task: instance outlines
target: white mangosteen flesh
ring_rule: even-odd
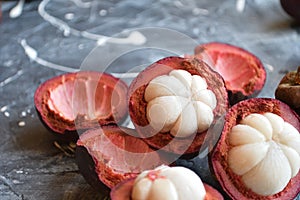
[[[280,116],[273,113],[268,112],[263,114],[253,113],[247,116],[238,124],[234,126],[229,134],[229,142],[231,147],[228,156],[228,162],[229,166],[234,173],[240,176],[246,187],[258,194],[264,196],[273,195],[282,191],[286,187],[290,180],[292,178],[298,174],[300,167],[300,135],[297,129],[289,123],[284,121]]]
[[[173,70],[167,75],[159,76],[150,81],[150,82],[146,88],[144,97],[147,103],[147,118],[152,128],[158,132],[168,132],[176,137],[188,137],[198,132],[202,132],[208,129],[212,123],[214,118],[213,111],[217,104],[217,100],[215,94],[208,87],[205,79],[198,75],[193,75],[185,70]]]
[[[202,200],[205,198],[206,192],[203,184],[199,176],[188,168],[178,166],[178,167],[159,166],[153,170],[143,171],[135,180],[131,195],[132,200],[152,200],[156,199],[173,200],[178,200],[195,199]]]

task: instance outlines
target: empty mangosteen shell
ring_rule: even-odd
[[[226,112],[229,106],[227,93],[223,79],[220,74],[214,71],[205,63],[195,58],[168,57],[158,61],[155,63],[149,66],[138,75],[133,81],[129,87],[128,97],[129,101],[129,113],[132,121],[137,131],[149,145],[156,149],[160,149],[177,154],[185,154],[196,155],[200,148],[205,138],[207,131],[185,138],[178,138],[174,137],[169,133],[158,133],[149,126],[149,122],[146,115],[147,102],[144,98],[145,90],[151,80],[158,76],[167,74],[171,71],[177,69],[185,70],[194,75],[199,75],[206,79],[208,87],[211,90],[215,93],[217,100],[217,107],[213,110],[215,118],[217,118]]]
[[[300,191],[300,172],[294,177],[290,181],[284,190],[276,194],[265,197],[254,193],[254,192],[244,186],[240,177],[232,172],[228,165],[228,154],[230,147],[227,135],[231,130],[237,124],[248,115],[252,113],[258,113],[262,114],[268,112],[270,112],[278,115],[291,124],[300,132],[300,118],[288,105],[276,99],[268,98],[251,98],[253,99],[244,100],[236,104],[229,109],[225,116],[225,123],[219,140],[209,155],[209,165],[213,175],[230,198],[236,200],[256,199],[289,200],[295,198]]]
[[[103,188],[104,192],[105,192],[116,184],[124,179],[137,176],[137,173],[132,173],[122,174],[118,173],[114,174],[114,170],[105,165],[105,163],[100,163],[89,151],[84,145],[85,144],[79,139],[77,142],[76,151],[75,156],[77,164],[81,173],[86,180],[92,187],[100,189],[101,192]],[[122,129],[116,125],[112,124],[113,125],[102,126],[100,129],[109,137],[114,134],[124,135],[127,134],[121,130],[127,128],[122,127]],[[105,172],[104,173],[101,181],[98,172],[97,165],[101,164],[102,168]],[[93,128],[95,129],[90,129],[84,132],[82,135],[87,135],[89,132],[98,131],[99,128]],[[99,148],[99,153],[101,150]],[[98,132],[97,135],[98,137]]]
[[[107,188],[111,188],[120,182],[126,179],[130,178],[135,177],[141,172],[135,171],[122,171],[114,169],[112,166],[108,166],[105,162],[106,162],[105,158],[102,160],[98,160],[96,156],[89,150],[89,146],[86,146],[86,142],[94,141],[93,151],[96,151],[98,155],[101,150],[101,146],[97,145],[97,140],[101,134],[105,134],[107,138],[111,139],[112,145],[112,151],[115,151],[115,145],[121,149],[126,148],[127,152],[138,153],[149,153],[153,152],[154,155],[151,154],[149,158],[151,162],[150,164],[159,166],[163,164],[169,164],[167,158],[150,148],[142,139],[138,138],[135,130],[124,127],[121,127],[114,124],[110,125],[107,125],[100,128],[96,128],[88,130],[82,134],[77,142],[76,153],[75,152],[76,162],[80,171],[87,182],[95,188],[102,189],[106,191]],[[112,140],[115,136],[118,138],[122,137],[126,138],[124,144],[123,143],[119,145],[116,141],[120,140]],[[124,165],[123,161],[124,160],[120,161],[120,165]],[[136,145],[131,145],[133,139]],[[120,146],[125,144],[125,148]],[[96,147],[100,149],[95,150]],[[121,150],[120,154],[123,152]],[[110,156],[106,154],[106,156]]]
[[[218,42],[212,42],[208,43],[202,44],[195,48],[195,58],[205,56],[208,61],[207,61],[212,68],[220,73],[223,77],[225,81],[225,84],[227,87],[229,101],[231,106],[243,100],[251,98],[256,97],[262,89],[265,83],[267,74],[265,70],[264,66],[260,59],[252,53],[240,47],[231,44]],[[227,55],[225,54],[232,55],[238,55],[242,58],[249,63],[248,67],[251,66],[254,76],[250,79],[246,81],[242,84],[240,84],[241,89],[235,89],[229,88],[227,82],[227,78],[219,72],[217,66],[216,59],[219,59],[219,55]],[[235,72],[244,72],[243,70],[239,70]],[[224,56],[221,57],[224,59]]]
[[[42,123],[48,130],[55,135],[56,139],[65,142],[76,142],[78,138],[78,131],[83,132],[90,128],[97,127],[110,124],[121,123],[125,118],[127,111],[126,98],[128,87],[125,82],[112,76],[108,74],[94,71],[80,71],[73,73],[68,73],[56,76],[46,81],[39,85],[35,92],[34,97],[35,108],[37,112],[39,118]],[[51,110],[47,102],[50,97],[50,91],[63,84],[70,81],[74,83],[78,77],[85,77],[85,76],[99,81],[99,83],[111,87],[115,85],[117,90],[123,100],[119,101],[123,104],[120,104],[116,110],[118,111],[117,119],[113,113],[106,118],[102,118],[97,120],[85,120],[85,116],[77,116],[75,120],[70,120],[65,118],[55,111]]]

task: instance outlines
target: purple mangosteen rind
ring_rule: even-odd
[[[103,182],[100,181],[97,173],[95,168],[96,164],[93,158],[89,153],[87,149],[83,146],[76,146],[75,155],[76,162],[79,169],[79,171],[86,181],[94,190],[99,192],[100,190],[103,195],[108,196],[110,191],[110,188],[106,186]]]
[[[300,22],[300,2],[297,0],[280,0],[280,2],[281,6],[286,13],[290,16],[294,18],[297,22]]]

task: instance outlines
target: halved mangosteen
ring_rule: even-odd
[[[212,43],[201,44],[195,48],[195,56],[206,61],[215,70],[221,74],[225,81],[226,86],[229,94],[229,101],[232,106],[239,101],[253,97],[256,97],[263,87],[265,83],[266,77],[266,72],[264,67],[262,63],[258,57],[246,50],[242,48],[229,44],[217,42],[210,42]]]
[[[242,101],[230,108],[225,117],[225,124],[218,142],[210,155],[210,162],[212,170],[220,184],[227,194],[233,199],[240,200],[245,199],[272,199],[289,200],[295,198],[300,191],[300,133],[300,120],[298,115],[287,105],[279,100],[268,98],[255,98]]]
[[[228,108],[227,92],[222,78],[218,73],[214,71],[204,62],[198,59],[193,58],[167,57],[156,62],[145,69],[134,79],[129,88],[129,113],[132,121],[137,131],[149,145],[157,149],[160,149],[177,154],[192,154],[198,151],[205,138],[208,127],[220,116],[225,113]]]
[[[79,169],[83,176],[89,184],[99,191],[108,193],[109,189],[113,187],[117,184],[129,178],[135,177],[144,170],[148,170],[164,164],[168,164],[167,161],[162,158],[158,152],[150,148],[142,139],[138,138],[135,130],[116,126],[118,125],[107,125],[99,128],[87,130],[81,135],[77,142],[77,144],[75,156]]]
[[[83,130],[101,125],[120,122],[127,112],[126,97],[128,89],[127,85],[122,81],[108,74],[94,71],[81,71],[74,73],[69,73],[57,76],[46,81],[39,86],[36,91],[34,97],[35,106],[40,118],[44,125],[55,133],[61,139],[69,141],[75,141],[79,138],[76,130]]]
[[[207,184],[203,183],[198,175],[192,171],[187,168],[181,167],[173,167],[161,166],[156,169],[145,171],[135,178],[128,179],[120,183],[113,188],[110,194],[111,200],[137,200],[156,199],[175,200],[173,199],[182,200],[223,200],[223,196],[215,189]]]

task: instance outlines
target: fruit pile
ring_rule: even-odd
[[[291,104],[293,99],[290,91],[299,92],[297,79],[299,72],[283,79],[276,91],[276,99],[268,98],[255,98],[263,87],[266,79],[266,72],[262,63],[255,55],[241,48],[227,44],[215,42],[201,45],[195,48],[195,54],[190,56],[164,58],[147,67],[127,86],[125,82],[110,75],[94,71],[71,73],[52,78],[39,86],[34,97],[35,105],[42,122],[59,137],[64,140],[77,142],[76,159],[80,171],[87,181],[98,190],[111,195],[112,200],[124,199],[149,199],[164,195],[166,199],[186,199],[189,195],[191,199],[223,199],[222,195],[216,190],[203,182],[194,172],[182,167],[174,167],[176,159],[183,155],[191,157],[197,156],[207,137],[217,141],[208,157],[213,174],[223,189],[223,195],[232,199],[294,199],[300,191],[300,119],[294,109],[300,107]],[[120,125],[128,113],[135,129],[124,128]],[[225,121],[219,133],[209,130],[220,118]],[[283,101],[285,96],[289,97],[290,101]]]

